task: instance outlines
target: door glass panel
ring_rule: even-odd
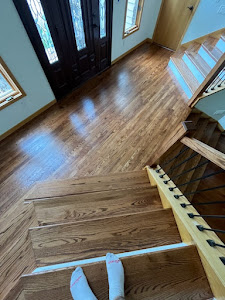
[[[51,64],[55,63],[58,59],[57,53],[55,48],[46,19],[42,6],[41,1],[39,0],[26,0],[28,4],[33,18],[38,31],[45,50],[47,56],[50,63]]]
[[[84,29],[83,19],[82,15],[81,2],[80,0],[69,0],[70,4],[71,11],[72,17],[73,25],[75,36],[78,52],[79,51],[83,49],[86,48],[85,34]]]
[[[100,38],[102,38],[106,37],[106,0],[99,0],[99,7],[100,23]]]

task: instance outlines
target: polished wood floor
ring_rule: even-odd
[[[31,204],[24,205],[23,196],[32,186],[35,182],[49,180],[56,178],[65,178],[114,172],[140,170],[148,161],[152,154],[159,150],[165,138],[179,122],[185,120],[189,112],[186,96],[182,92],[167,67],[171,52],[154,45],[145,44],[139,48],[105,72],[87,83],[72,93],[59,104],[57,104],[18,131],[1,142],[0,149],[0,193],[1,197],[0,206],[0,234],[1,238],[0,253],[1,268],[0,289],[0,296],[1,300],[16,285],[21,274],[31,271],[34,267],[33,254],[29,246],[28,237],[28,227],[36,226],[36,221],[33,217]]]

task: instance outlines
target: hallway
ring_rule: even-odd
[[[0,163],[0,190],[1,200],[0,204],[1,220],[0,224],[1,246],[0,257],[1,263],[0,295],[1,300],[17,281],[22,272],[32,270],[33,257],[27,239],[27,228],[35,225],[32,215],[31,205],[24,205],[22,197],[35,182],[58,178],[65,178],[89,175],[106,174],[115,172],[140,170],[147,164],[149,157],[159,149],[165,138],[179,122],[185,120],[190,111],[186,103],[188,99],[176,84],[176,80],[169,72],[167,66],[171,52],[155,45],[145,44],[139,48],[105,72],[85,84],[70,94],[60,104],[56,104],[47,111],[1,142],[0,149],[1,154]]]

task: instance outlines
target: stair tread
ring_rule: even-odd
[[[39,225],[46,225],[64,223],[101,218],[112,216],[116,216],[133,213],[151,211],[163,208],[162,207],[161,201],[159,196],[158,189],[149,185],[148,187],[137,190],[130,189],[109,191],[86,194],[75,195],[37,200],[33,201],[37,219]]]
[[[176,66],[186,83],[189,87],[193,94],[197,89],[199,87],[199,83],[193,74],[189,69],[185,62],[179,57],[171,57],[171,59]]]
[[[204,271],[195,246],[188,246],[182,248],[122,258],[122,262],[125,270],[125,288],[126,300],[137,300],[146,299],[152,300],[161,299],[180,300],[186,299],[205,300],[213,297]],[[74,268],[66,268],[60,270],[48,272],[27,275],[22,277],[22,282],[26,299],[38,300],[40,299],[59,300],[63,299],[68,300],[72,299],[70,292],[70,279]],[[95,263],[82,266],[91,288],[96,296],[100,300],[104,300],[108,299],[108,278],[104,260],[103,262]]]
[[[195,65],[203,75],[205,78],[208,75],[211,70],[210,66],[206,63],[206,62],[198,53],[190,52],[186,51],[188,52],[186,52],[189,57]]]
[[[216,42],[215,40],[213,44],[211,41],[212,38],[207,39],[202,45],[206,51],[208,51],[208,52],[215,61],[218,61],[222,55],[223,53],[220,49],[216,47]]]
[[[112,217],[108,218],[55,225],[32,228],[30,230],[30,235],[37,264],[37,266],[42,266],[102,256],[111,251],[117,253],[125,252],[182,242],[171,210],[172,209],[162,209],[151,212]]]
[[[142,170],[140,171],[128,172],[111,174],[98,176],[94,176],[79,178],[75,178],[37,183],[33,188],[25,197],[25,201],[30,201],[34,199],[38,199],[55,197],[73,195],[87,193],[91,193],[101,191],[130,188],[133,189],[139,188],[146,187],[150,184],[148,176],[146,170]]]

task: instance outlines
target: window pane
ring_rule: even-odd
[[[2,75],[0,72],[0,98],[4,97],[11,93],[13,90],[12,88],[6,80]]]
[[[125,28],[125,32],[136,25],[137,12],[138,10],[139,0],[127,0],[127,10],[126,15]]]
[[[46,19],[40,0],[27,0],[31,13],[38,31],[45,49],[46,54],[50,63],[51,64],[52,64],[57,61],[58,61],[58,58],[50,32]]]
[[[81,50],[86,47],[85,37],[83,21],[81,6],[81,4],[80,0],[68,0],[70,1],[70,5],[72,17],[73,24],[74,30],[77,46],[78,51]]]
[[[102,38],[106,37],[106,1],[104,0],[99,0],[99,7],[100,23],[100,38]]]

